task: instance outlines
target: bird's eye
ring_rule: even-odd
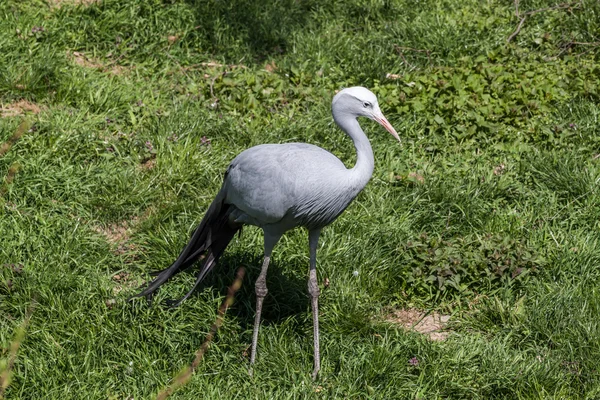
[[[365,108],[369,108],[371,107],[371,103],[367,102],[363,102],[363,107]]]

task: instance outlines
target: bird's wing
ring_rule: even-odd
[[[276,223],[292,213],[296,213],[300,210],[315,206],[323,196],[323,192],[335,193],[335,185],[341,183],[340,179],[347,170],[343,163],[332,154],[317,146],[300,143],[274,145],[261,145],[253,147],[243,152],[234,159],[229,166],[224,184],[226,203],[233,205],[252,219],[257,226]]]

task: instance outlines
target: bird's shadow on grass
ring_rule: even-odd
[[[296,278],[284,272],[298,268],[307,267],[287,264],[285,271],[275,262],[271,262],[267,275],[267,286],[269,291],[263,306],[262,319],[264,323],[277,323],[289,317],[306,311],[309,301],[307,294],[307,281]],[[238,318],[243,327],[252,326],[254,321],[256,299],[255,290],[255,283],[260,271],[263,260],[260,256],[239,252],[241,253],[226,254],[219,260],[220,268],[211,277],[211,281],[207,281],[207,285],[211,285],[217,290],[224,294],[223,289],[231,284],[239,267],[245,267],[246,273],[242,286],[236,295],[235,304],[230,313]]]
[[[235,296],[235,301],[228,313],[236,317],[243,328],[253,327],[254,321],[256,299],[255,290],[255,283],[260,271],[263,260],[262,256],[243,252],[225,253],[220,259],[215,269],[208,275],[195,294],[187,301],[198,301],[198,294],[202,292],[202,288],[210,288],[217,294],[226,295],[228,287],[232,284],[239,268],[244,267],[246,272],[241,287]],[[272,261],[269,267],[267,277],[267,286],[269,291],[263,305],[262,318],[263,323],[277,323],[295,315],[305,312],[310,303],[307,291],[307,280],[297,278],[285,272],[300,270],[309,268],[305,265],[294,265],[295,263],[286,263],[285,270]]]

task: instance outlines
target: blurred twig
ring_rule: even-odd
[[[225,299],[219,308],[217,318],[206,337],[205,340],[200,348],[196,353],[195,358],[192,363],[175,377],[172,384],[167,388],[159,393],[156,398],[158,400],[164,400],[174,392],[178,388],[187,383],[198,366],[218,330],[223,323],[224,315],[227,310],[233,303],[235,294],[241,286],[245,272],[244,267],[240,267],[237,272],[236,277],[233,283],[228,289],[228,293]]]
[[[13,182],[15,176],[19,170],[21,166],[17,163],[13,163],[10,167],[4,180],[4,184],[0,186],[0,197],[4,196],[8,190],[9,185]]]
[[[32,123],[28,120],[24,120],[19,126],[13,135],[4,143],[0,145],[0,157],[3,157],[10,149],[21,137],[26,131],[30,129]]]
[[[24,120],[19,126],[13,135],[4,143],[0,145],[0,157],[3,157],[22,136],[25,132],[29,130],[32,124],[29,120]],[[13,163],[10,167],[4,180],[4,184],[0,186],[0,197],[4,196],[4,195],[8,189],[8,185],[14,180],[14,178],[20,167],[18,163]]]
[[[34,298],[27,309],[24,320],[16,330],[14,338],[10,345],[10,350],[7,364],[4,370],[0,372],[0,400],[4,399],[4,395],[6,390],[10,384],[12,376],[12,373],[19,348],[24,339],[26,331],[37,302]]]

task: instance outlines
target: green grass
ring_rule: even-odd
[[[41,113],[0,117],[0,192],[0,373],[7,371],[11,348],[33,302],[32,313],[16,358],[5,398],[152,398],[193,360],[240,265],[247,267],[246,279],[216,338],[190,382],[174,393],[173,398],[455,398],[592,399],[600,397],[600,125],[598,48],[599,2],[583,0],[567,10],[549,10],[530,16],[510,45],[505,41],[518,25],[512,2],[486,1],[278,1],[107,0],[90,4],[8,0],[0,4],[0,101],[6,108],[23,99],[40,107]],[[361,121],[373,144],[376,162],[373,179],[347,211],[323,233],[318,255],[320,281],[331,280],[320,296],[322,371],[317,383],[312,381],[312,322],[306,288],[308,259],[307,234],[300,230],[288,233],[277,246],[267,280],[269,288],[254,377],[247,372],[254,308],[254,283],[261,263],[262,235],[250,226],[232,244],[200,290],[176,310],[161,304],[186,292],[195,277],[184,273],[162,288],[154,305],[125,301],[148,277],[148,272],[171,264],[217,191],[228,162],[243,149],[261,143],[299,141],[319,144],[352,165],[354,146],[332,123],[329,104],[336,89],[359,84],[374,89],[382,108],[403,139],[401,147],[370,121]],[[383,321],[389,309],[414,307],[451,314],[450,337],[438,343]],[[521,1],[520,12],[552,7],[554,1]],[[33,124],[20,138],[13,137],[24,120]],[[416,356],[418,367],[407,363]]]

